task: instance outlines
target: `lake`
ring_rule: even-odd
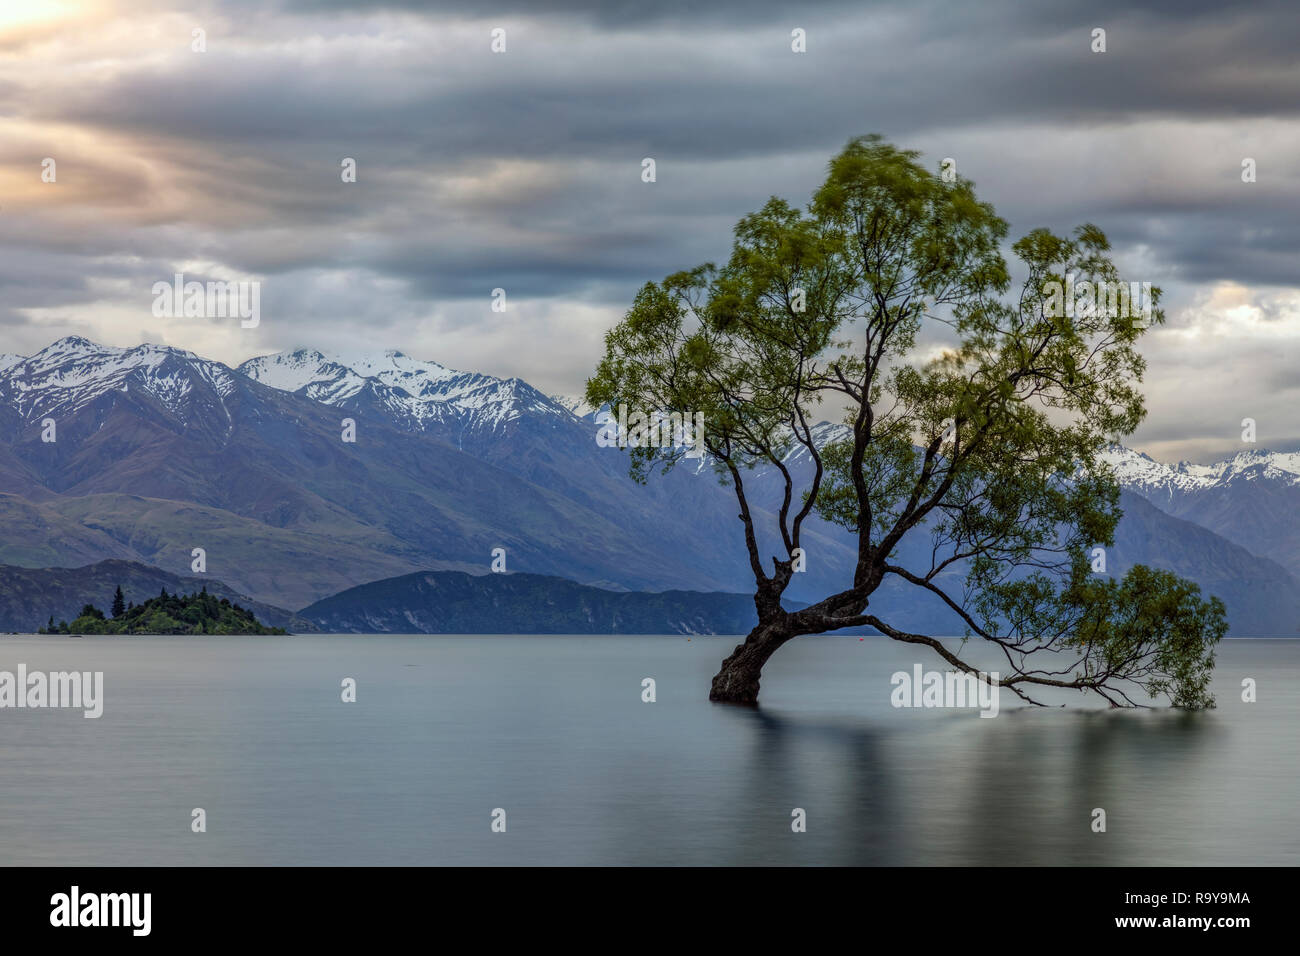
[[[1203,713],[1108,711],[1074,693],[1068,709],[1027,707],[1005,692],[996,718],[982,719],[975,710],[894,708],[890,675],[913,668],[940,669],[938,657],[882,638],[804,637],[779,650],[765,672],[760,710],[708,703],[709,681],[736,637],[389,636],[206,637],[0,637],[0,670],[104,672],[104,716],[85,720],[80,710],[0,709],[0,862],[9,865],[335,865],[546,864],[1293,865],[1300,862],[1300,641],[1229,640],[1220,645],[1215,685],[1219,708]],[[1242,678],[1258,681],[1258,702],[1242,703]],[[206,811],[206,833],[190,832],[193,808]],[[341,701],[341,681],[356,680],[356,703]],[[1106,810],[1106,833],[1092,832],[1093,808]],[[806,813],[806,833],[791,832],[793,809]],[[654,678],[656,702],[642,702],[642,680]],[[506,832],[491,831],[496,808],[505,810]]]

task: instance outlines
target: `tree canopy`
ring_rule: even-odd
[[[123,602],[120,586],[115,595],[113,616],[108,619],[102,611],[90,604],[85,605],[71,623],[61,622],[55,626],[52,617],[48,627],[38,633],[69,634],[238,635],[249,634],[262,635],[285,634],[284,629],[267,627],[259,623],[252,612],[225,598],[217,598],[203,589],[198,593],[185,596],[170,594],[163,588],[158,596],[117,612],[115,608]]]

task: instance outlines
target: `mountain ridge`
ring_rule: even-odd
[[[30,566],[128,558],[181,574],[189,570],[191,547],[206,547],[211,572],[256,600],[279,607],[304,607],[352,587],[423,571],[485,572],[494,548],[506,548],[510,571],[550,575],[609,590],[746,592],[752,585],[732,492],[715,480],[707,460],[654,476],[643,486],[628,478],[626,454],[597,444],[595,413],[575,398],[547,396],[521,380],[462,372],[391,349],[339,352],[305,347],[251,358],[234,369],[170,346],[107,347],[72,335],[0,369],[0,563]],[[1287,595],[1300,590],[1300,506],[1300,457],[1250,451],[1217,466],[1168,466],[1119,446],[1106,454],[1126,490],[1155,508],[1125,519],[1146,534],[1127,534],[1121,563],[1162,564],[1161,548],[1174,546],[1186,574],[1233,590],[1238,606],[1261,603],[1260,580]],[[788,597],[813,601],[848,579],[856,556],[850,534],[813,516],[804,527],[809,573],[797,575]],[[747,483],[758,526],[767,527],[780,498],[772,470],[759,469]],[[785,458],[796,472],[810,467],[806,450],[796,445]],[[846,426],[823,422],[815,426],[820,442],[844,434]],[[343,418],[356,422],[357,443],[341,440]],[[57,442],[41,441],[45,418],[57,424]],[[1234,547],[1272,564],[1252,566]],[[1194,535],[1177,520],[1208,530],[1211,536]],[[1224,568],[1255,580],[1231,581]],[[764,554],[778,549],[762,532]]]
[[[298,614],[321,630],[332,633],[517,634],[745,634],[758,622],[752,594],[674,590],[662,592],[616,592],[583,585],[560,577],[522,573],[469,575],[463,572],[420,572],[351,588],[300,610]]]
[[[1129,449],[1113,447],[1102,457],[1114,470],[1123,488],[1138,494],[1173,517],[1189,521],[1207,529],[1261,557],[1275,561],[1300,579],[1300,453],[1279,453],[1261,449],[1243,450],[1230,458],[1210,465],[1164,465]]]

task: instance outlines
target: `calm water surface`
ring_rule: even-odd
[[[769,664],[759,711],[708,703],[709,681],[736,638],[311,636],[283,638],[0,637],[0,669],[104,671],[105,716],[89,721],[78,711],[0,709],[0,863],[11,865],[400,864],[1165,864],[1300,864],[1300,641],[1232,641],[1221,646],[1215,684],[1220,707],[1207,713],[1107,712],[1076,696],[1068,709],[1022,708],[1005,695],[995,720],[967,711],[892,708],[890,675],[918,663],[938,670],[939,660],[883,638],[805,638],[784,647]],[[1240,702],[1244,677],[1258,680],[1258,703]],[[358,702],[340,702],[340,681],[356,678]],[[194,807],[207,810],[207,833],[189,830]],[[807,833],[790,832],[794,807],[807,811]],[[1107,810],[1107,833],[1091,832],[1092,809]],[[507,811],[507,833],[490,832],[491,813]],[[645,676],[656,679],[657,702],[640,700]]]

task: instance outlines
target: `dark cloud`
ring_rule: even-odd
[[[482,319],[481,305],[501,286],[521,307],[482,336],[506,335],[520,354],[497,356],[491,370],[578,387],[603,329],[644,281],[728,253],[732,223],[774,194],[805,202],[833,152],[854,134],[878,131],[934,162],[951,155],[1019,234],[1042,224],[1064,232],[1084,220],[1103,226],[1128,274],[1164,285],[1175,324],[1211,321],[1192,307],[1207,284],[1294,287],[1300,229],[1292,212],[1300,201],[1300,72],[1293,67],[1300,5],[1264,1],[1241,9],[1211,2],[754,3],[506,2],[464,3],[210,3],[198,13],[120,11],[91,32],[68,26],[57,49],[31,39],[0,73],[0,108],[19,130],[4,140],[0,169],[9,182],[31,182],[42,154],[60,157],[60,184],[0,203],[4,330],[27,346],[49,329],[79,323],[132,335],[155,322],[139,316],[138,290],[178,269],[263,277],[267,328],[229,343],[221,357],[237,360],[253,347],[370,334],[454,365],[483,360],[462,335]],[[1263,297],[1256,303],[1264,322],[1296,322],[1293,300]],[[1215,354],[1210,335],[1164,357],[1191,367]],[[1176,417],[1158,422],[1159,441],[1190,440],[1199,425]],[[177,343],[212,349],[215,330],[167,326]],[[208,53],[189,52],[190,21],[207,25]],[[508,28],[508,53],[489,53],[489,27]],[[360,181],[343,185],[338,163],[355,157]],[[790,52],[792,28],[807,30],[808,53]],[[1257,159],[1258,182],[1241,183],[1240,161]],[[640,182],[642,158],[657,160],[657,183]],[[1268,374],[1242,376],[1238,389],[1265,388]],[[1106,29],[1107,52],[1089,50],[1093,28]],[[583,328],[558,324],[565,310],[583,316]]]

